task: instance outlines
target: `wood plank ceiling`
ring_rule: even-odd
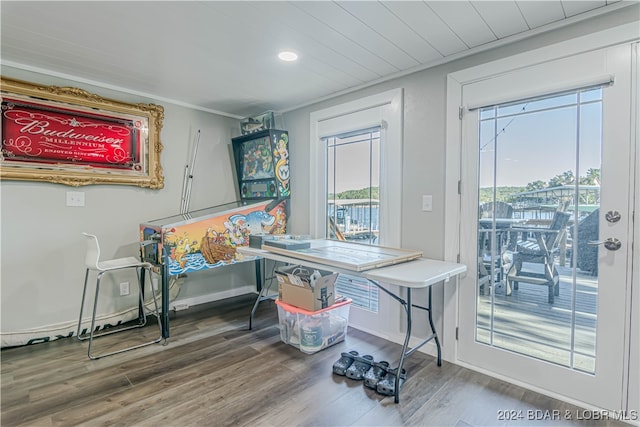
[[[636,2],[588,1],[518,1],[160,1],[152,2],[72,1],[4,1],[0,2],[1,24],[1,58],[4,65],[60,76],[87,83],[97,82],[101,85],[240,118],[269,110],[284,111],[328,97],[432,66],[553,28],[626,6]],[[284,48],[300,54],[296,63],[283,63],[275,56]]]

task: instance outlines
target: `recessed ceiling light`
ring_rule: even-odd
[[[281,51],[278,55],[279,59],[289,62],[297,60],[298,56],[297,54],[291,51]]]

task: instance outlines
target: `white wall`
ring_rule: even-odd
[[[189,147],[194,130],[201,129],[202,135],[191,206],[195,209],[236,200],[232,164],[226,145],[237,132],[238,121],[164,103],[165,117],[161,138],[165,148],[161,157],[165,178],[165,189],[148,190],[130,186],[112,186],[102,185],[79,188],[86,194],[86,207],[65,207],[65,192],[76,188],[37,182],[1,181],[1,198],[1,334],[76,321],[82,286],[84,245],[80,237],[82,231],[94,232],[101,238],[105,256],[135,255],[139,223],[177,213],[179,209],[184,167],[189,158]],[[309,179],[305,165],[309,158],[309,116],[310,112],[401,86],[404,90],[404,143],[402,211],[402,246],[423,250],[426,257],[442,259],[444,252],[444,210],[446,77],[448,73],[637,19],[637,14],[626,8],[617,12],[447,64],[389,81],[284,114],[284,126],[290,133],[291,184],[292,188],[290,232],[303,234],[309,230]],[[178,298],[190,298],[216,288],[242,287],[253,280],[253,265],[247,264],[217,271],[190,275]],[[150,100],[41,75],[3,67],[2,75],[39,83],[81,87],[91,92],[128,102],[155,102]],[[442,328],[443,287],[435,287],[435,315],[438,327]],[[422,194],[433,194],[433,212],[421,212]],[[424,293],[413,298],[416,303],[424,303]],[[114,307],[120,307],[121,297],[114,297]]]
[[[437,259],[444,259],[444,239],[455,237],[444,235],[445,213],[445,140],[446,78],[449,73],[604,29],[639,19],[637,6],[620,12],[582,22],[552,32],[544,33],[532,38],[389,81],[312,105],[285,113],[284,119],[289,131],[292,191],[292,217],[290,222],[292,233],[303,233],[309,229],[309,198],[306,190],[310,186],[306,168],[296,165],[305,165],[309,158],[309,117],[312,112],[399,87],[404,90],[404,109],[403,166],[401,171],[403,184],[402,199],[402,247],[422,250],[425,256]],[[444,303],[444,295],[442,285],[434,287],[434,314],[437,327],[442,334],[442,314]],[[433,211],[424,213],[421,209],[421,195],[433,195]],[[413,294],[415,304],[426,304],[427,291]],[[414,325],[426,322],[426,318],[416,317]],[[448,333],[440,335],[452,336]]]
[[[142,222],[179,213],[185,164],[191,160],[190,151],[195,131],[202,130],[192,190],[191,209],[197,209],[237,200],[232,157],[229,148],[231,137],[239,134],[239,124],[237,120],[113,91],[34,73],[3,67],[1,75],[41,84],[78,87],[105,97],[133,103],[154,103],[163,105],[165,116],[160,137],[164,147],[160,160],[164,170],[165,188],[160,190],[143,189],[134,186],[102,185],[76,187],[38,182],[1,180],[1,326],[3,340],[12,333],[30,329],[47,330],[49,326],[77,322],[84,275],[84,241],[80,233],[84,231],[99,235],[104,257],[137,255],[138,226]],[[209,274],[199,273],[189,274],[180,292],[180,299],[254,284],[253,262],[219,269]],[[80,191],[85,193],[85,207],[66,207],[66,191]],[[120,297],[116,285],[105,302],[115,310],[121,309],[129,297]],[[136,277],[129,277],[133,286]]]

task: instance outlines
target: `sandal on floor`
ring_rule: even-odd
[[[379,394],[391,396],[395,395],[395,384],[397,368],[392,370],[389,370],[387,374],[382,380],[377,383],[376,389]],[[403,368],[400,375],[400,379],[399,386],[401,387],[404,382],[406,378],[406,370]]]
[[[362,380],[365,374],[371,367],[374,362],[373,356],[369,355],[365,355],[361,357],[356,357],[352,365],[347,369],[346,374],[347,377],[356,380]]]
[[[351,366],[355,359],[358,355],[358,351],[351,351],[348,353],[342,353],[340,358],[333,365],[333,373],[344,376],[346,373],[347,369]]]
[[[375,390],[379,381],[384,377],[385,377],[389,369],[389,363],[386,361],[382,361],[378,362],[374,362],[371,368],[365,373],[364,378],[364,386],[371,388]]]

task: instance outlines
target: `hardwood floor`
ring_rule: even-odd
[[[556,400],[446,362],[438,368],[433,357],[417,352],[406,361],[408,378],[402,389],[399,404],[364,387],[362,383],[332,374],[332,365],[344,351],[352,350],[373,355],[375,359],[395,362],[401,346],[350,328],[345,341],[312,355],[307,355],[280,341],[276,306],[272,301],[262,302],[256,314],[253,330],[248,330],[248,316],[255,296],[248,295],[190,308],[172,315],[170,343],[166,346],[154,345],[93,361],[87,358],[87,343],[70,338],[29,346],[3,349],[1,353],[1,426],[69,426],[73,425],[164,426],[403,426],[583,425],[598,426],[627,425],[605,420],[585,420],[592,414]],[[111,345],[127,345],[141,330],[113,334],[95,341],[95,350],[100,351]],[[144,331],[151,336],[158,331],[148,326]],[[523,419],[507,420],[509,414]],[[541,419],[545,414],[558,419]]]

